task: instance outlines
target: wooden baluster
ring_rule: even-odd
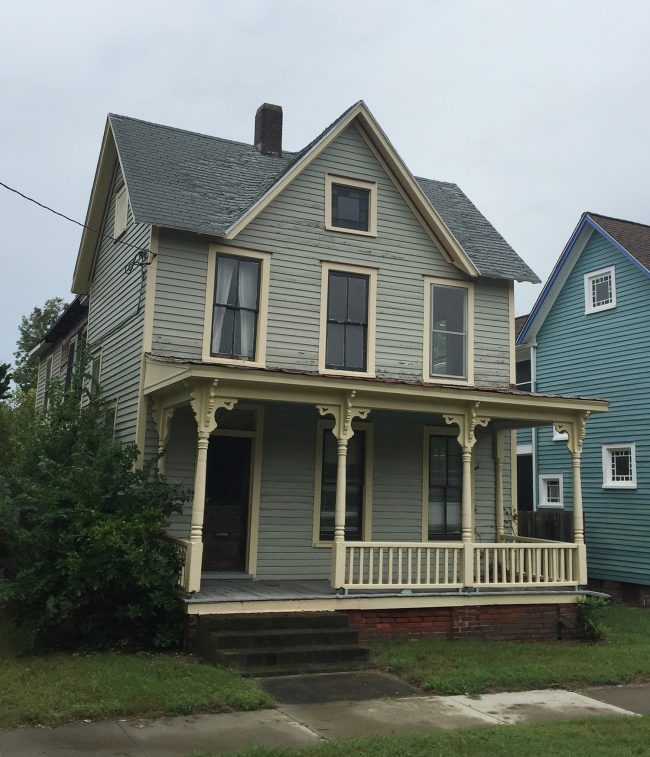
[[[388,547],[388,582],[391,586],[393,583],[393,565],[394,547]]]
[[[403,555],[403,551],[400,546],[398,549],[398,584],[402,586],[402,573]]]
[[[426,581],[427,585],[431,586],[431,548],[426,548]]]
[[[360,586],[364,585],[365,575],[365,547],[359,547],[359,584]]]
[[[384,578],[384,548],[380,546],[379,551],[379,567],[378,571],[379,575],[379,583],[383,585],[385,583]]]
[[[368,578],[368,584],[372,586],[374,579],[374,548],[369,546],[369,555]]]

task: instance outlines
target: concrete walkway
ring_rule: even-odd
[[[563,720],[601,716],[631,716],[650,712],[650,685],[594,688],[580,692],[549,690],[493,694],[476,697],[400,696],[393,698],[299,704],[279,704],[278,708],[254,712],[167,718],[152,720],[123,720],[65,725],[55,729],[29,728],[0,732],[0,757],[60,757],[74,755],[136,757],[182,757],[194,752],[221,754],[243,750],[255,745],[266,747],[305,747],[317,745],[324,740],[457,729],[499,724],[508,725],[529,721]]]

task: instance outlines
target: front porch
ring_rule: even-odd
[[[587,582],[579,459],[588,415],[606,409],[605,401],[543,396],[510,391],[333,378],[230,367],[182,364],[152,359],[147,364],[146,392],[152,398],[162,467],[183,468],[167,453],[173,448],[172,419],[184,417],[183,446],[177,439],[176,448],[186,450],[191,433],[196,434],[191,464],[194,492],[191,512],[187,512],[186,532],[172,535],[185,557],[181,581],[187,613],[328,609],[349,607],[450,606],[512,603],[575,602],[576,590]],[[518,537],[513,516],[512,465],[516,428],[553,424],[566,432],[573,473],[573,543]],[[204,556],[208,449],[215,434],[254,435],[245,577],[237,580],[206,571]],[[431,435],[458,445],[457,530],[453,538],[439,539],[429,520],[433,517],[428,440]],[[368,435],[364,448],[370,461],[362,485],[364,503],[356,536],[350,536],[350,496],[356,496],[348,456],[354,433]],[[329,533],[324,514],[323,432],[334,440],[331,524]],[[254,407],[258,419],[239,432],[226,422],[234,407]]]

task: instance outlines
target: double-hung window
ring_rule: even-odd
[[[461,285],[428,279],[425,282],[425,300],[427,328],[425,334],[425,381],[432,378],[470,383],[473,379],[472,340],[472,285]]]
[[[616,296],[615,267],[612,266],[585,274],[584,278],[585,300],[585,313],[588,314],[616,307]]]
[[[624,444],[605,444],[602,448],[603,488],[623,488],[634,489],[637,485],[635,450],[635,443],[628,443]]]
[[[428,438],[428,481],[424,484],[428,486],[427,519],[428,524],[426,537],[430,540],[460,539],[461,533],[462,469],[461,448],[454,436],[447,434],[442,435],[430,434]]]
[[[251,360],[255,360],[260,297],[260,284],[261,260],[222,254],[217,254],[214,294],[212,313],[212,330],[210,348],[210,355]]]

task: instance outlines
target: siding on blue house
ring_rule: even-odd
[[[582,479],[589,575],[594,578],[650,584],[650,397],[650,279],[598,232],[594,232],[576,263],[537,335],[537,391],[603,397],[609,400],[609,412],[589,419],[582,459]],[[637,486],[635,490],[603,489],[602,444],[619,442],[636,442]],[[570,459],[565,442],[553,441],[551,427],[537,430],[537,474],[564,474],[564,507],[572,507],[572,484]],[[584,274],[614,264],[617,296],[615,308],[585,315]]]

